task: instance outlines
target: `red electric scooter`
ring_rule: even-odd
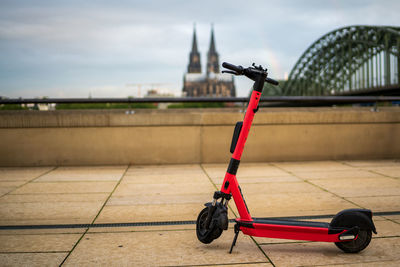
[[[344,210],[335,215],[330,223],[292,220],[286,220],[270,218],[253,218],[250,214],[239,185],[236,176],[242,154],[254,116],[258,109],[258,105],[265,82],[278,86],[278,82],[267,77],[267,70],[254,64],[250,67],[245,68],[224,62],[222,66],[226,68],[223,72],[238,75],[244,75],[255,82],[243,122],[237,122],[234,131],[230,150],[233,155],[231,159],[220,190],[214,193],[213,201],[205,204],[205,208],[199,213],[196,224],[196,232],[198,240],[206,244],[210,243],[221,235],[223,231],[228,229],[228,202],[233,196],[240,217],[235,220],[236,224],[234,228],[235,234],[230,251],[231,253],[240,231],[247,235],[253,236],[299,240],[332,242],[343,251],[349,253],[356,253],[366,248],[371,240],[372,232],[377,233],[372,218],[372,211],[365,209],[350,209]]]

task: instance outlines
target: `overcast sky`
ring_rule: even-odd
[[[170,91],[178,96],[181,92],[183,75],[186,71],[192,39],[193,23],[196,23],[198,43],[204,71],[209,43],[211,23],[214,24],[216,44],[220,57],[220,63],[226,61],[246,66],[254,62],[267,66],[271,77],[281,79],[291,70],[296,61],[309,45],[328,32],[341,27],[358,24],[400,26],[400,0],[361,0],[269,1],[265,0],[255,1],[207,1],[172,0],[146,1],[84,1],[67,0],[63,1],[47,0],[0,0],[0,96],[15,97],[88,97],[117,97],[138,96],[137,84],[161,83],[153,86]],[[247,95],[251,83],[240,77],[235,79],[239,96]],[[148,89],[151,85],[143,85],[142,92]]]

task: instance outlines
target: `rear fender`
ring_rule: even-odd
[[[334,216],[329,226],[329,232],[336,232],[343,228],[347,228],[349,229],[357,225],[361,230],[370,230],[376,234],[376,228],[372,220],[372,214],[371,210],[363,209],[347,209],[340,212]]]

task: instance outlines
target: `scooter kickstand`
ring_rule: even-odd
[[[234,229],[235,235],[230,249],[229,254],[231,254],[234,246],[235,246],[240,230],[240,228],[238,224],[235,224]]]

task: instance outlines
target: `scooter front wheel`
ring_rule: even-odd
[[[370,230],[359,230],[358,236],[355,240],[339,242],[335,242],[335,245],[343,251],[347,253],[357,253],[361,251],[366,248],[369,244],[371,240],[372,236],[372,231]]]
[[[210,208],[206,207],[199,214],[196,223],[196,232],[198,240],[205,244],[209,244],[210,243],[215,239],[216,239],[222,234],[223,230],[216,226],[215,225],[212,229],[208,229],[205,227],[205,223],[208,215],[209,209]]]

